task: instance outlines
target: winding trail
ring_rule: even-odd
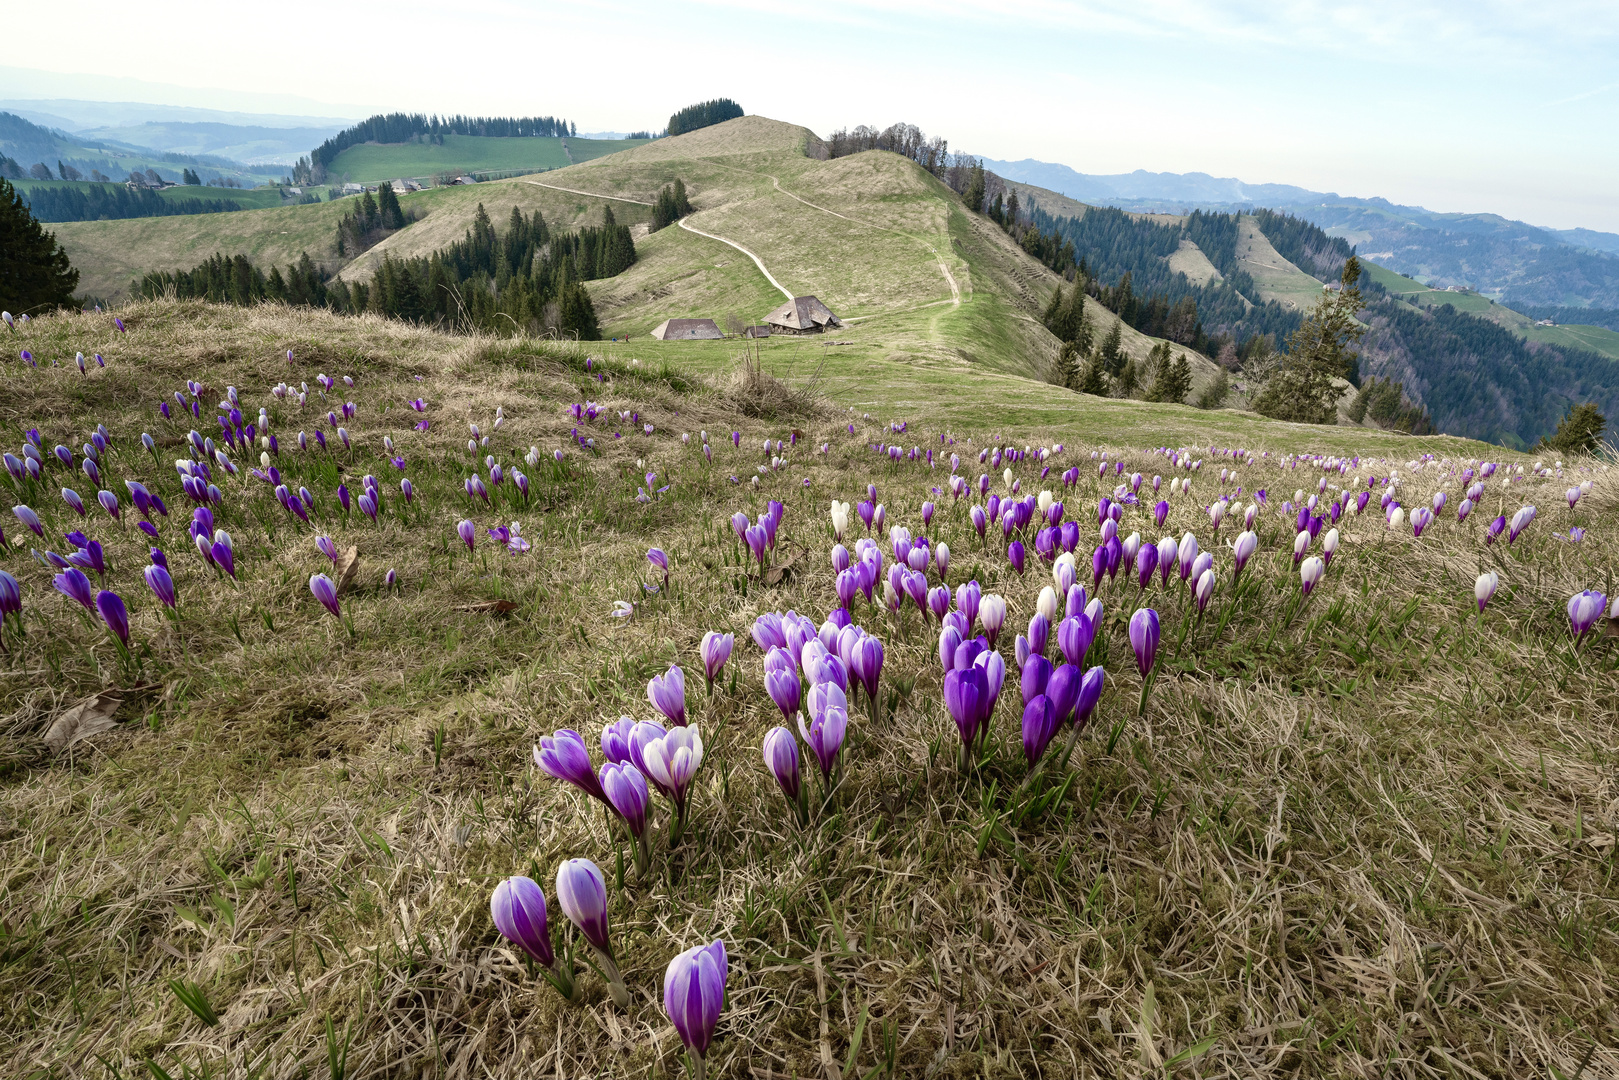
[[[690,225],[687,219],[681,219],[678,224],[687,231],[724,244],[734,248],[750,258],[766,279],[788,299],[794,299],[794,294],[785,287],[772,275],[758,256],[743,246],[727,238],[698,229]],[[558,186],[525,179],[524,183],[588,197],[605,199],[646,206],[656,205],[650,202],[623,197],[611,196]]]
[[[530,180],[524,180],[520,182],[532,185],[584,196],[645,206],[654,206],[654,203],[630,198],[606,195],[558,186]]]
[[[784,294],[788,300],[793,300],[795,295],[773,277],[758,256],[741,245],[721,236],[698,229],[689,224],[689,218],[682,218],[679,222],[680,226],[687,231],[722,243],[732,247],[748,256],[772,285]]]

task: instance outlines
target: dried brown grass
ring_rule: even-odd
[[[254,406],[285,370],[284,349],[324,351],[301,372],[360,373],[360,442],[407,426],[379,405],[425,393],[436,430],[405,451],[426,490],[420,518],[330,529],[365,559],[351,599],[354,639],[312,603],[302,580],[321,563],[306,532],[241,530],[247,587],[216,586],[170,544],[186,614],[181,644],[143,601],[131,605],[159,684],[117,731],[49,758],[36,743],[53,710],[116,679],[109,646],[71,617],[32,563],[5,561],[25,582],[30,641],[1,670],[0,1016],[14,1075],[137,1075],[145,1060],[223,1075],[326,1076],[326,1021],[352,1029],[349,1077],[676,1076],[679,1047],[658,1002],[662,967],[679,948],[724,935],[734,967],[711,1073],[727,1077],[842,1075],[862,1012],[871,1017],[853,1073],[866,1077],[891,1039],[896,1073],[927,1076],[1592,1077],[1619,1074],[1614,998],[1619,677],[1607,642],[1569,666],[1558,620],[1568,593],[1611,577],[1619,506],[1605,477],[1582,511],[1592,531],[1579,549],[1550,539],[1557,487],[1528,485],[1543,517],[1510,552],[1484,552],[1473,529],[1391,539],[1367,517],[1352,525],[1322,592],[1269,651],[1259,649],[1287,595],[1262,593],[1215,643],[1204,623],[1183,672],[1165,671],[1141,720],[1121,628],[1108,624],[1110,691],[1073,761],[1074,788],[1053,814],[980,847],[988,793],[1022,779],[1008,701],[997,724],[1006,748],[981,780],[958,775],[931,642],[915,620],[858,615],[889,647],[884,679],[896,707],[881,724],[856,720],[844,788],[807,833],[797,830],[758,759],[759,737],[776,721],[746,629],[759,611],[830,607],[823,500],[876,483],[894,518],[913,528],[932,475],[883,463],[818,418],[786,471],[738,490],[780,424],[747,420],[725,391],[622,369],[586,384],[577,355],[555,346],[450,339],[381,322],[156,303],[135,310],[112,367],[85,383],[63,371],[17,384],[4,421],[47,420],[51,442],[104,418],[127,452],[154,395],[203,370],[215,391],[232,380]],[[518,964],[488,923],[487,893],[499,878],[534,867],[549,891],[559,859],[587,854],[613,873],[615,840],[600,812],[526,763],[537,734],[648,713],[643,683],[674,658],[695,674],[697,640],[710,627],[738,632],[736,691],[688,695],[709,745],[689,845],[611,895],[631,1008],[616,1010],[590,975],[583,1005],[567,1005]],[[564,406],[586,389],[609,409],[638,409],[659,434],[613,441],[598,424],[599,459],[580,459],[521,520],[536,549],[527,558],[450,556],[467,423],[506,406],[499,456],[568,445]],[[779,589],[747,584],[724,518],[775,495],[788,503],[783,543],[811,554]],[[1019,580],[944,507],[934,529],[956,549],[955,566],[1008,596],[1014,625],[1029,618],[1041,576]],[[674,590],[621,623],[607,617],[613,600],[638,596],[652,542],[674,557]],[[1501,557],[1509,572],[1484,622],[1465,621],[1476,566]],[[168,991],[171,977],[201,984],[223,1020],[205,1028]],[[647,507],[632,500],[646,467],[674,479],[672,495]],[[41,327],[48,349],[94,339],[98,323]],[[128,536],[109,552],[125,591],[143,550]],[[716,452],[712,471],[673,433],[705,427]],[[1274,535],[1249,571],[1284,581]],[[456,610],[498,596],[520,605],[505,617]],[[1207,534],[1190,504],[1177,500],[1170,524]],[[1103,594],[1115,617],[1129,610],[1134,589]],[[396,597],[379,587],[389,565],[406,584]],[[1160,459],[1131,454],[1133,466],[1167,473]],[[1213,1036],[1206,1053],[1166,1064]]]

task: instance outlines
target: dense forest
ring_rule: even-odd
[[[301,158],[294,168],[293,179],[298,184],[325,183],[327,169],[344,149],[370,142],[393,144],[416,140],[441,143],[445,135],[459,135],[489,137],[556,137],[576,134],[577,125],[555,117],[507,117],[429,116],[425,114],[392,113],[375,115],[327,139],[306,158]]]
[[[1257,302],[1257,287],[1236,262],[1237,216],[1197,211],[1187,217],[1184,224],[1165,224],[1110,207],[1090,207],[1082,217],[1054,216],[1035,203],[1026,214],[1030,225],[1039,232],[1054,234],[1071,245],[1094,298],[1144,333],[1171,339],[1213,356],[1230,344],[1240,356],[1252,350],[1257,339],[1272,343],[1284,340],[1300,323],[1300,315],[1273,301]],[[1198,286],[1167,262],[1184,238],[1196,243],[1223,278]]]
[[[744,116],[744,111],[738,103],[728,98],[720,98],[686,107],[671,115],[665,131],[669,137],[697,130]]]
[[[369,282],[348,283],[334,278],[304,255],[296,265],[264,273],[242,256],[216,256],[190,271],[151,273],[133,285],[133,291],[144,298],[168,295],[244,305],[265,301],[324,307],[343,313],[374,313],[416,322],[502,334],[526,332],[597,341],[600,331],[591,300],[581,282],[615,276],[635,263],[636,255],[629,227],[616,222],[610,209],[604,210],[602,225],[553,235],[538,211],[528,216],[514,205],[504,234],[499,234],[481,203],[473,224],[462,238],[428,257],[401,259],[386,256]]]
[[[280,301],[296,306],[329,306],[327,283],[331,277],[325,269],[314,264],[306,251],[297,263],[288,266],[285,272],[275,266],[267,276],[242,255],[228,257],[218,253],[190,271],[151,272],[132,284],[132,293],[143,298],[157,298],[171,293],[181,299],[194,298],[245,306],[264,301]]]
[[[197,197],[169,200],[146,188],[131,189],[121,184],[85,183],[50,187],[40,186],[22,193],[35,217],[45,222],[68,222],[229,212],[242,210],[241,203],[228,199]]]
[[[1588,351],[1528,343],[1495,323],[1460,312],[1448,304],[1421,312],[1387,298],[1372,301],[1362,318],[1371,324],[1361,350],[1361,367],[1369,373],[1400,380],[1414,399],[1427,406],[1437,430],[1523,449],[1554,430],[1570,404],[1591,401],[1609,416],[1619,411],[1619,362]]]

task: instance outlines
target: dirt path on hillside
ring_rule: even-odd
[[[584,196],[628,203],[645,206],[652,206],[654,203],[624,197],[612,196],[572,189],[536,181],[524,179],[520,182],[532,185]]]
[[[749,257],[774,288],[782,292],[787,299],[794,299],[794,294],[781,284],[769,271],[758,256],[741,245],[721,236],[703,231],[688,224],[687,220],[683,219],[679,223],[682,228],[697,235],[723,243],[736,249]],[[579,195],[647,206],[656,205],[650,202],[577,190],[530,180],[522,182],[551,189]]]
[[[728,245],[748,256],[772,285],[784,294],[788,300],[793,300],[795,295],[773,277],[758,256],[743,246],[721,236],[703,231],[689,224],[689,218],[682,218],[679,222],[680,227],[687,231]]]

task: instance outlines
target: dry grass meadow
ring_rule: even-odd
[[[1581,1077],[1619,1076],[1619,885],[1614,880],[1619,811],[1619,638],[1599,637],[1573,652],[1563,605],[1579,589],[1613,591],[1619,499],[1605,464],[1566,461],[1563,478],[1494,480],[1474,517],[1454,523],[1467,459],[1505,459],[1486,445],[1279,425],[1174,407],[1136,408],[1063,396],[1038,426],[997,410],[994,385],[912,412],[791,396],[722,368],[696,370],[546,343],[452,337],[375,319],[158,302],[124,309],[125,335],[99,314],[42,318],[9,342],[0,425],[9,452],[36,426],[45,445],[80,446],[99,421],[112,433],[102,487],[140,479],[169,504],[157,523],[181,601],[171,621],[142,584],[146,538],[94,507],[95,486],[52,463],[39,485],[12,484],[45,520],[42,540],[8,515],[1,566],[22,581],[23,635],[8,621],[0,663],[0,1049],[10,1077],[342,1078],[680,1077],[682,1048],[660,1005],[663,968],[678,951],[721,936],[731,957],[728,999],[708,1066],[719,1077]],[[1162,533],[1192,531],[1215,556],[1220,592],[1177,650],[1188,590],[1153,586],[1141,598],[1164,618],[1164,650],[1145,716],[1124,627],[1138,590],[1104,583],[1103,700],[1043,813],[1013,792],[1024,779],[1014,665],[982,768],[959,770],[932,624],[857,604],[853,619],[884,642],[883,717],[853,716],[842,784],[806,829],[798,827],[760,759],[760,737],[778,721],[748,629],[760,612],[798,610],[820,622],[835,604],[828,502],[876,489],[893,522],[951,545],[950,586],[972,578],[1008,599],[1006,655],[1051,573],[1037,557],[1019,578],[994,536],[982,546],[945,487],[952,450],[976,484],[982,448],[1062,444],[1047,480],[1029,460],[1011,466],[1025,493],[1052,488],[1081,526],[1080,560],[1096,541],[1097,451],[1151,477],[1196,477]],[[645,881],[599,807],[531,765],[538,736],[575,727],[594,751],[604,722],[653,716],[644,686],[672,662],[686,669],[689,707],[708,747],[684,844],[658,843]],[[505,876],[526,872],[551,894],[560,860],[591,857],[608,873],[612,931],[633,1000],[618,1009],[594,974],[571,1005],[523,966],[490,924],[489,892]],[[237,582],[207,570],[183,532],[190,510],[173,465],[190,427],[212,437],[227,385],[249,419],[268,408],[285,482],[315,495],[311,527],[286,514],[239,453],[215,513],[236,541]],[[1283,498],[1399,470],[1408,507],[1447,489],[1450,507],[1421,539],[1387,529],[1376,505],[1342,522],[1343,544],[1310,604],[1284,619],[1297,588]],[[132,657],[51,586],[51,570],[30,555],[80,527],[107,547],[107,586],[130,603]],[[1271,491],[1243,589],[1230,590],[1232,519],[1215,535],[1203,508],[1237,486]],[[53,753],[43,737],[70,704],[115,687],[125,691],[115,727]],[[310,596],[320,533],[362,558],[339,622]],[[743,557],[727,519],[786,504],[772,585]],[[488,509],[461,490],[488,454],[532,477],[526,505],[507,480]],[[697,642],[710,629],[736,633],[737,649],[713,697],[705,695]],[[351,451],[296,450],[341,401],[355,402]],[[339,512],[335,489],[372,473],[385,496],[377,523]],[[1540,515],[1515,544],[1483,545],[1484,523],[1529,502]],[[203,382],[200,422],[156,413],[188,379]],[[1344,475],[1290,454],[1347,448],[1365,459]],[[1471,595],[1480,568],[1497,568],[1503,586],[1480,620]],[[532,551],[508,555],[483,530],[516,519]],[[873,442],[935,449],[938,467],[877,455]],[[568,405],[589,400],[605,410],[577,445]],[[670,552],[671,586],[650,593],[652,545]],[[1166,441],[1204,462],[1195,475],[1150,451]],[[1142,509],[1128,508],[1120,532],[1161,536]],[[761,444],[803,433],[773,472]],[[281,381],[310,387],[307,407],[269,396]],[[55,492],[74,485],[92,506],[83,523]],[[1237,446],[1268,454],[1249,467],[1210,450]],[[1571,513],[1562,491],[1584,478],[1595,486]],[[480,529],[471,555],[455,536],[463,516]],[[80,376],[76,350],[109,358]],[[206,1024],[174,989],[205,999]],[[471,456],[468,423],[491,438]],[[322,403],[316,374],[340,380]],[[1413,470],[1425,448],[1449,455]]]

